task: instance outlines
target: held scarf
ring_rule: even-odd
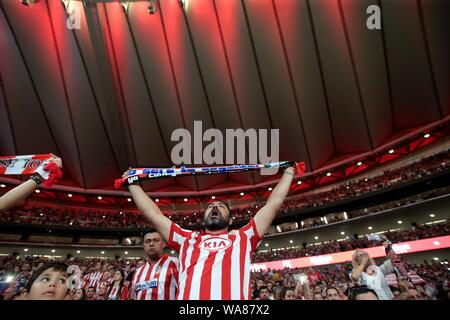
[[[297,175],[302,175],[305,171],[305,162],[281,161],[283,162],[278,162],[263,164],[239,165],[208,167],[189,167],[182,166],[178,168],[174,166],[170,168],[133,168],[129,170],[127,176],[115,180],[115,188],[118,189],[124,185],[129,185],[135,182],[160,178],[169,177],[186,176],[197,175],[220,174],[254,171],[266,168],[285,168],[291,166],[295,166]]]
[[[43,184],[44,188],[50,187],[62,177],[62,172],[56,163],[49,161],[55,157],[53,154],[40,154],[38,155],[12,156],[0,157],[0,175],[30,175],[36,173],[40,175],[45,180]]]

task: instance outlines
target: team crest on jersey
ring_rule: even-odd
[[[154,271],[157,273],[159,273],[161,269],[161,266],[157,266],[156,270]]]
[[[216,237],[210,237],[200,242],[199,247],[206,250],[211,251],[225,250],[225,249],[229,248],[232,244],[231,240],[227,239],[228,238]]]

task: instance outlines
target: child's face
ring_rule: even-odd
[[[61,271],[57,271],[53,269],[47,269],[40,275],[36,279],[33,283],[29,292],[28,297],[29,300],[62,300],[65,298],[67,291],[67,276],[65,272]]]

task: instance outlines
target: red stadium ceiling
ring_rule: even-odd
[[[412,132],[443,121],[449,116],[450,102],[448,73],[450,50],[446,30],[450,29],[448,1],[295,0],[190,0],[183,11],[176,0],[157,0],[158,12],[153,15],[147,14],[148,1],[129,1],[127,13],[118,1],[70,1],[80,12],[80,29],[68,30],[66,23],[67,16],[62,1],[41,0],[29,8],[14,0],[0,0],[0,155],[30,154],[51,152],[62,157],[65,165],[65,179],[60,185],[86,190],[96,189],[111,190],[115,178],[131,165],[171,166],[171,131],[184,127],[193,132],[193,120],[202,120],[204,129],[217,128],[224,132],[228,128],[280,129],[280,160],[304,160],[311,171],[319,171],[341,161],[365,157]],[[147,191],[175,193],[201,192],[213,189],[248,189],[255,185],[274,179],[248,173],[177,179],[164,179],[145,184]],[[365,27],[366,9],[371,4],[381,4],[383,23],[383,30],[369,30]]]

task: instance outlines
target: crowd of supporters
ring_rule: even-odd
[[[352,268],[351,264],[341,264],[337,265],[300,269],[268,270],[251,273],[252,298],[259,300],[269,299],[280,300],[290,299],[303,300],[345,300],[355,286],[361,289],[359,285],[350,279]],[[106,300],[111,299],[110,292],[118,273],[121,275],[121,285],[127,289],[135,270],[145,263],[143,259],[131,262],[120,259],[114,260],[91,258],[87,259],[68,257],[62,262],[68,265],[75,265],[79,266],[82,281],[79,286],[69,290],[65,300]],[[422,264],[411,264],[402,257],[402,262],[407,269],[414,272],[415,278],[389,281],[390,288],[396,299],[449,300],[449,283],[448,260],[428,262],[426,261]],[[0,299],[11,300],[27,299],[27,283],[37,269],[45,263],[56,261],[50,258],[38,257],[20,257],[13,255],[0,258]],[[126,289],[119,299],[124,300],[129,299]],[[335,292],[328,292],[332,287]],[[85,279],[95,279],[93,282]],[[407,291],[401,295],[402,291]]]
[[[269,270],[252,273],[251,278],[253,290],[253,299],[293,300],[347,300],[352,290],[361,287],[351,279],[350,274],[352,270],[352,264],[339,264],[330,266],[299,269]],[[408,270],[413,271],[416,276],[411,280],[392,280],[388,282],[390,289],[395,297],[394,299],[443,300],[449,300],[449,286],[450,274],[448,268],[448,261],[432,262],[424,261],[423,265],[409,263],[405,258],[402,262]],[[406,294],[401,294],[406,290]]]
[[[426,158],[419,161],[397,169],[384,171],[381,175],[368,179],[362,179],[344,184],[325,192],[304,195],[295,200],[286,200],[281,210],[281,214],[310,207],[316,207],[331,203],[388,187],[394,184],[420,178],[425,176],[449,169],[448,150]],[[40,207],[15,207],[0,213],[0,222],[6,223],[10,222],[53,225],[76,226],[86,228],[90,227],[97,228],[144,228],[149,226],[147,220],[136,211],[100,211],[93,209],[88,210]],[[321,218],[310,219],[300,226],[282,226],[283,231],[289,231],[298,228],[306,228],[335,222],[350,218],[368,214],[386,209],[389,205],[383,205],[353,212],[349,212],[345,218],[342,214],[331,215],[326,222]],[[165,213],[175,222],[186,228],[198,228],[202,222],[202,215],[198,212],[174,212],[176,213]],[[242,208],[234,208],[232,213],[235,222],[245,222],[255,215],[261,204]],[[396,206],[392,202],[391,207]]]
[[[258,252],[254,254],[252,261],[255,262],[264,262],[278,260],[282,260],[298,258],[308,256],[312,256],[354,250],[358,248],[368,248],[382,245],[383,239],[373,238],[369,235],[369,236],[356,237],[353,239],[339,241],[335,240],[318,244],[313,244],[299,248],[292,248],[281,250],[268,250],[264,252]],[[450,221],[445,221],[447,222],[429,226],[427,225],[420,225],[414,224],[411,229],[392,232],[387,232],[383,235],[393,243],[404,242],[449,235],[450,233]]]

